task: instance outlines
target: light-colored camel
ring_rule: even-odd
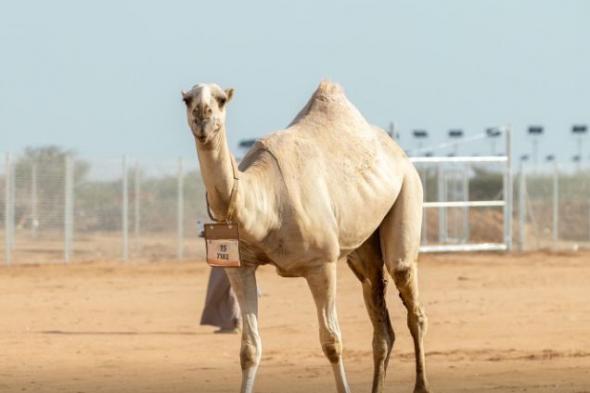
[[[420,180],[415,169],[399,146],[382,130],[369,124],[348,100],[339,85],[323,81],[308,102],[287,129],[276,132],[258,141],[242,160],[238,170],[228,146],[225,126],[226,108],[233,95],[233,89],[223,90],[215,84],[200,84],[183,93],[189,125],[195,138],[199,162],[212,213],[217,219],[225,219],[228,211],[233,212],[231,219],[239,224],[242,267],[225,269],[238,299],[244,321],[240,356],[242,371],[242,393],[251,393],[261,356],[261,341],[258,330],[256,268],[263,264],[273,264],[282,277],[305,277],[317,307],[321,345],[334,370],[338,393],[350,392],[343,365],[341,336],[336,313],[336,263],[344,258],[362,283],[364,299],[373,327],[374,374],[372,392],[381,392],[394,337],[385,301],[386,282],[384,275],[384,265],[393,278],[407,312],[407,323],[414,342],[416,361],[416,377],[415,392],[428,392],[424,357],[423,336],[426,330],[426,316],[419,302],[416,264],[420,238],[423,193]]]

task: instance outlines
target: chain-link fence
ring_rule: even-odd
[[[17,155],[6,155],[0,174],[0,189],[2,193],[2,232],[5,263],[40,263],[64,261],[184,259],[203,258],[203,242],[198,238],[200,224],[206,220],[204,189],[197,167],[196,159],[182,159],[158,161],[138,160],[127,157],[119,157],[108,159],[81,159],[54,147],[27,151]]]
[[[207,221],[204,189],[195,158],[164,160],[138,160],[130,157],[96,158],[81,158],[55,147],[48,147],[5,156],[0,168],[1,230],[4,263],[36,263],[102,260],[122,260],[202,259],[204,253],[199,224]],[[513,222],[514,243],[521,249],[590,247],[590,170],[571,165],[551,162],[535,168],[522,162],[515,172],[513,199],[504,195],[506,176],[504,162],[478,162],[476,157],[464,157],[464,161],[433,157],[434,161],[415,162],[423,182],[425,193],[425,204],[422,240],[423,246],[434,248],[444,245],[467,250],[470,244],[506,245],[507,223]],[[514,211],[513,220],[506,220],[506,211]]]
[[[561,163],[552,161],[544,164],[535,166],[526,162],[520,164],[518,177],[516,178],[518,199],[515,205],[518,226],[517,235],[520,248],[526,250],[543,248],[572,249],[590,246],[590,170],[575,163]]]

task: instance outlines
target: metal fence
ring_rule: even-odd
[[[520,163],[516,185],[518,198],[515,206],[518,224],[517,235],[519,250],[532,250],[542,248],[565,249],[576,249],[590,246],[590,169],[582,168],[578,164],[553,161],[540,165],[532,165],[525,161]]]
[[[461,140],[452,135],[454,140],[423,148],[413,152],[411,159],[421,176],[424,192],[424,206],[421,241],[421,252],[497,251],[512,250],[512,226],[513,191],[512,168],[511,131],[510,126],[501,126],[493,129],[493,133],[485,132],[464,138],[460,130]],[[474,144],[480,144],[486,139],[490,139],[490,134],[494,143],[491,155],[481,156],[458,156],[459,147],[465,148]],[[501,153],[497,153],[496,139],[503,141]],[[417,136],[425,136],[424,131]],[[443,155],[450,147],[451,151]]]
[[[421,176],[425,196],[422,229],[421,252],[480,251],[503,251],[510,250],[512,246],[512,183],[509,156],[438,157],[413,157],[412,159]]]
[[[179,260],[202,259],[204,255],[199,223],[206,222],[205,192],[195,158],[164,160],[139,160],[129,157],[99,158],[82,158],[50,148],[6,155],[0,169],[0,190],[4,263],[35,263],[110,260]],[[590,171],[564,164],[550,163],[536,168],[521,162],[513,179],[508,145],[505,152],[498,156],[464,157],[411,157],[422,176],[425,193],[422,251],[510,250],[513,239],[519,249],[528,250],[542,248],[574,248],[590,246]]]
[[[1,176],[3,230],[4,263],[39,263],[65,261],[120,260],[194,259],[203,257],[202,242],[199,238],[199,221],[203,222],[206,215],[204,203],[204,188],[198,172],[196,159],[179,159],[168,161],[140,161],[127,157],[107,159],[83,159],[67,154],[48,151],[37,154],[5,155]]]

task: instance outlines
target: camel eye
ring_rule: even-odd
[[[192,98],[193,97],[188,96],[184,96],[186,97],[183,97],[183,100],[186,106],[189,106],[191,102]]]

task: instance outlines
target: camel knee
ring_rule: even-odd
[[[394,345],[395,339],[395,335],[392,333],[386,333],[382,335],[374,335],[372,344],[373,348],[373,352],[375,359],[386,359],[389,355]]]
[[[428,319],[426,313],[424,309],[421,305],[417,304],[411,309],[413,310],[408,310],[408,324],[416,326],[420,329],[420,334],[424,334],[427,328]]]
[[[416,270],[416,267],[413,261],[411,261],[404,259],[399,259],[395,261],[393,268],[390,271],[393,277],[396,286],[400,292],[405,289],[412,284]]]
[[[341,342],[336,340],[337,341],[326,342],[322,343],[322,349],[325,355],[331,363],[339,363],[342,353],[342,346]]]
[[[256,345],[250,343],[244,342],[241,347],[240,354],[241,368],[245,370],[257,366],[259,362],[260,356],[260,352]]]

